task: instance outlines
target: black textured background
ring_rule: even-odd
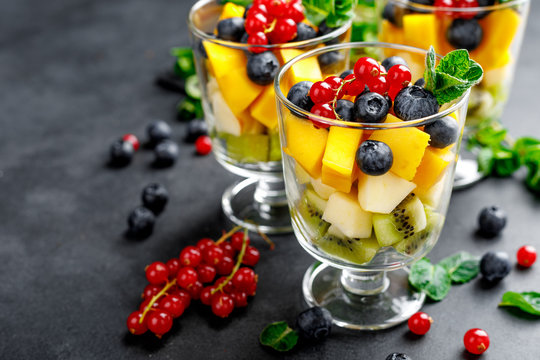
[[[151,169],[152,153],[140,151],[129,168],[113,170],[104,167],[110,142],[127,131],[142,136],[147,123],[154,118],[166,119],[173,126],[175,139],[180,142],[186,126],[173,120],[178,96],[151,85],[156,73],[171,66],[170,47],[189,44],[185,19],[192,1],[148,0],[21,0],[3,1],[0,10],[0,359],[227,359],[296,358],[384,359],[391,351],[404,351],[414,359],[474,359],[463,351],[462,336],[470,327],[482,327],[491,335],[491,346],[481,359],[537,359],[540,352],[540,319],[522,318],[496,306],[504,291],[540,290],[540,263],[526,271],[516,269],[498,286],[487,290],[478,279],[468,284],[454,287],[446,300],[423,308],[436,320],[426,337],[412,338],[405,325],[381,332],[351,332],[335,328],[332,338],[314,347],[302,346],[283,357],[259,346],[257,336],[266,323],[283,319],[292,322],[303,306],[300,288],[301,277],[311,260],[292,236],[274,237],[278,247],[272,253],[261,243],[262,260],[256,269],[260,275],[259,291],[247,309],[226,320],[217,320],[206,307],[192,306],[161,341],[151,336],[133,337],[126,332],[126,316],[139,306],[139,294],[146,283],[143,270],[148,263],[177,256],[181,248],[205,236],[217,237],[226,224],[220,209],[220,197],[226,186],[236,180],[210,157],[196,157],[191,145],[181,145],[181,156],[175,167],[162,170]],[[515,179],[489,179],[470,190],[454,193],[444,232],[430,256],[435,261],[462,249],[481,254],[488,250],[506,250],[513,258],[518,246],[528,242],[540,249],[540,202]],[[540,5],[534,2],[512,95],[504,117],[513,134],[540,136],[540,118],[537,107],[540,48]],[[141,188],[153,180],[164,183],[171,193],[170,204],[158,221],[154,235],[141,243],[122,238],[127,213],[138,204]],[[509,223],[502,236],[492,241],[474,237],[476,216],[481,206],[498,203],[509,212]]]

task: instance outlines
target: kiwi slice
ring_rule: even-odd
[[[269,134],[269,161],[281,161],[281,147],[280,143],[279,132],[273,132]]]
[[[375,255],[380,247],[374,236],[366,239],[354,239],[348,238],[338,229],[332,224],[325,235],[317,241],[317,245],[322,251],[342,259],[358,264],[362,264],[370,261]]]
[[[433,231],[439,227],[441,223],[442,216],[426,205],[425,210],[427,220],[427,224],[425,229],[404,240],[403,240],[396,244],[394,246],[397,251],[404,254],[411,255],[415,253],[419,248],[423,246]]]
[[[299,204],[298,209],[301,216],[307,223],[312,238],[317,239],[325,235],[330,225],[327,221],[322,220],[322,216],[326,207],[327,201],[318,196],[313,190],[308,188],[304,192]]]
[[[373,224],[375,233],[378,241],[381,247],[386,246],[390,246],[403,240],[409,239],[426,228],[426,215],[423,204],[415,194],[411,192],[390,214],[373,214]]]
[[[227,149],[227,153],[229,157],[239,162],[243,162],[247,163],[252,162],[264,162],[268,161],[269,147],[269,139],[268,135],[258,134],[245,134],[238,136],[225,133],[219,133],[218,136],[224,139]]]

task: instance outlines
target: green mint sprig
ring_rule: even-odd
[[[520,293],[509,291],[503,294],[502,300],[499,306],[504,307],[516,307],[527,313],[535,315],[540,316],[540,293],[536,292],[524,292]]]
[[[335,0],[331,1],[325,0],[303,0],[302,3],[306,11],[306,16],[308,20],[315,24],[320,24],[320,22],[326,19],[326,24],[330,27],[339,27],[343,25],[353,18],[356,4],[356,0]]]
[[[261,333],[259,339],[261,344],[272,348],[278,351],[283,352],[291,350],[297,344],[299,336],[297,332],[288,326],[288,324],[284,321],[272,323],[265,327]]]
[[[440,105],[450,102],[460,97],[466,90],[480,82],[483,76],[483,69],[478,63],[469,58],[469,54],[467,50],[461,49],[452,51],[442,58],[437,66],[436,63],[435,49],[431,46],[426,56],[426,67],[424,72],[425,88],[433,93]]]

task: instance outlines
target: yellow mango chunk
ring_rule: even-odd
[[[362,135],[362,130],[353,129],[336,126],[329,127],[330,128],[323,160],[323,174],[326,167],[341,175],[350,178],[353,172],[355,161],[356,149],[357,151]]]
[[[321,175],[321,179],[323,184],[330,186],[340,192],[349,193],[355,179],[356,172],[349,176],[345,176],[335,171],[330,168],[323,165]]]
[[[323,78],[318,61],[316,57],[310,57],[299,62],[295,64],[291,67],[290,71],[292,75],[292,79],[293,83],[297,83],[301,81],[310,81],[314,82],[319,81]],[[302,50],[294,49],[281,49],[280,54],[281,60],[283,64],[289,61],[293,58],[304,53]]]
[[[275,93],[274,87],[270,84],[253,103],[250,107],[250,115],[271,130],[277,127],[278,122],[276,102]]]
[[[435,14],[409,14],[403,16],[404,44],[421,48],[422,49],[429,49],[430,46],[434,46],[436,52],[439,48],[438,39],[438,21]]]
[[[326,146],[328,135],[327,129],[318,129],[314,127],[311,121],[298,118],[290,113],[287,113],[285,120],[285,128],[287,147],[284,151],[292,157],[314,178],[318,178],[321,174],[322,160]]]
[[[238,120],[241,122],[242,128],[242,134],[261,134],[265,133],[266,127],[251,116],[247,108],[245,111],[237,115]]]
[[[231,2],[227,2],[224,6],[221,14],[219,18],[218,22],[224,19],[235,17],[243,17],[245,10],[244,6],[238,5],[237,5]]]
[[[237,116],[249,107],[251,103],[255,100],[264,89],[264,87],[256,84],[251,81],[247,75],[245,67],[240,68],[228,68],[228,73],[221,77],[216,78],[220,89],[226,102],[232,111]]]
[[[450,163],[450,159],[445,159],[445,156],[442,156],[432,148],[428,147],[425,152],[421,162],[412,181],[423,192],[427,192],[443,175],[445,170]]]
[[[245,54],[239,49],[235,49],[206,41],[203,42],[203,43],[209,59],[211,66],[209,67],[218,79],[227,75],[234,69],[241,69],[245,72],[247,61]]]
[[[403,29],[398,27],[394,25],[389,21],[383,19],[381,23],[381,30],[379,36],[379,41],[396,44],[404,44],[405,42]],[[386,57],[395,56],[399,56],[401,51],[393,49],[384,49],[384,53]]]
[[[391,148],[393,155],[393,164],[391,168],[392,172],[410,182],[414,177],[417,169],[424,155],[425,150],[428,145],[430,137],[428,134],[414,127],[400,128],[374,131],[369,140],[374,140],[384,142]],[[388,113],[388,115],[385,123],[396,122],[404,122]]]

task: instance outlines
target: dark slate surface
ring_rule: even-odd
[[[3,3],[0,13],[0,267],[0,358],[5,359],[187,359],[253,359],[282,357],[259,346],[257,336],[266,323],[283,319],[291,322],[304,306],[300,293],[301,278],[311,260],[291,236],[275,237],[277,248],[271,253],[261,243],[260,284],[258,293],[247,309],[226,320],[216,320],[206,308],[192,306],[162,341],[150,336],[136,337],[126,334],[125,319],[139,304],[138,296],[145,285],[143,269],[146,264],[176,256],[182,247],[208,235],[216,237],[226,225],[220,210],[220,194],[235,178],[219,166],[212,157],[194,157],[192,146],[182,145],[180,160],[174,168],[159,171],[151,168],[152,153],[142,151],[128,168],[113,171],[104,166],[110,141],[128,131],[141,135],[150,119],[163,118],[172,124],[176,139],[181,140],[185,126],[174,120],[174,107],[179,96],[162,91],[151,84],[155,73],[170,66],[169,47],[188,44],[185,18],[191,1],[144,0],[92,1],[84,0],[60,1],[17,0]],[[431,332],[421,339],[410,336],[405,325],[376,333],[336,330],[330,340],[312,347],[301,346],[287,357],[302,359],[384,359],[391,351],[404,351],[416,359],[473,359],[464,353],[461,336],[471,327],[483,327],[491,336],[491,347],[482,359],[537,358],[539,353],[540,321],[517,317],[496,306],[504,290],[540,290],[540,263],[528,272],[515,269],[500,286],[487,290],[479,280],[452,288],[450,296],[442,302],[424,306],[435,320]],[[489,250],[505,250],[513,255],[522,243],[532,243],[540,249],[540,202],[515,179],[489,179],[472,189],[454,194],[443,235],[430,256],[434,261],[463,249],[479,254]],[[540,135],[536,102],[537,94],[540,23],[530,20],[514,89],[504,119],[515,135]],[[140,189],[152,180],[164,183],[171,193],[170,205],[158,221],[155,234],[145,242],[128,241],[122,237],[128,211],[139,203]],[[509,224],[502,237],[489,241],[474,237],[475,217],[482,205],[499,204],[509,212]],[[540,17],[540,6],[534,2],[530,19]]]

